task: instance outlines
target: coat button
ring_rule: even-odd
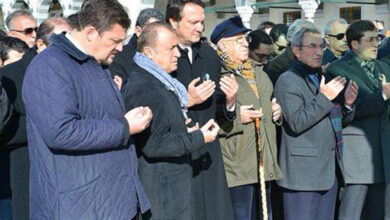
[[[274,174],[272,173],[271,172],[269,176],[272,178],[274,177]]]

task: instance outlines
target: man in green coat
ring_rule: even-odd
[[[331,64],[327,74],[331,77],[342,76],[349,80],[355,81],[359,87],[358,97],[356,103],[356,108],[355,117],[351,123],[343,129],[344,140],[343,173],[346,186],[341,193],[341,203],[339,211],[338,219],[342,220],[359,219],[365,202],[367,207],[366,218],[372,220],[379,219],[383,219],[385,207],[390,205],[384,203],[384,196],[385,184],[389,184],[390,180],[390,134],[389,111],[390,83],[386,81],[390,78],[390,67],[380,61],[376,60],[378,48],[378,40],[374,25],[370,21],[364,20],[353,23],[349,26],[346,32],[347,40],[350,50],[340,59]]]

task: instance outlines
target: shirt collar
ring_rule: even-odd
[[[85,54],[88,54],[80,44],[71,36],[70,32],[67,32],[65,35],[66,38],[79,50]]]

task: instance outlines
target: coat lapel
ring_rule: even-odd
[[[315,85],[313,81],[305,74],[301,77],[304,77],[306,83],[310,89],[311,91],[314,95],[318,95],[316,94],[320,91],[319,90]]]
[[[348,62],[350,66],[350,70],[351,69],[353,70],[349,73],[347,73],[351,76],[355,75],[355,77],[348,77],[351,78],[359,78],[361,82],[359,83],[362,83],[366,85],[370,90],[375,91],[376,89],[375,85],[373,83],[369,77],[363,70],[358,62],[354,60],[352,56],[349,55],[349,59]]]

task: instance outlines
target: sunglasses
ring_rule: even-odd
[[[346,33],[340,33],[336,35],[328,34],[326,35],[333,37],[334,37],[338,40],[342,40],[344,38],[345,34]]]
[[[13,31],[18,32],[23,34],[26,35],[30,35],[34,32],[37,33],[38,28],[36,27],[32,28],[27,28],[23,30],[10,30]]]

